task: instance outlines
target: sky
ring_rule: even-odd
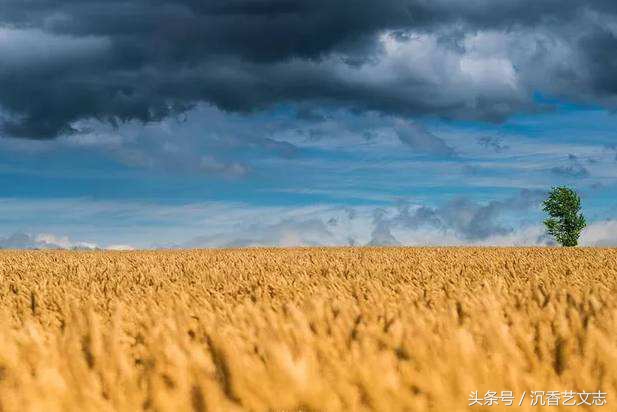
[[[552,186],[567,185],[579,191],[588,225],[580,240],[586,246],[617,246],[617,3],[609,0],[503,0],[497,4],[491,0],[121,0],[0,0],[0,248],[139,248],[354,245],[553,245],[542,225],[541,203]]]

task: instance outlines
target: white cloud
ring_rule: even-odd
[[[94,249],[98,248],[97,244],[90,242],[82,242],[70,240],[68,236],[57,236],[52,234],[46,233],[41,233],[34,236],[34,240],[37,244],[50,245],[54,245],[64,249],[82,248],[85,249]]]
[[[94,250],[98,249],[113,250],[134,250],[135,248],[130,245],[125,245],[115,244],[107,246],[101,246],[94,242],[83,241],[79,241],[72,239],[68,236],[59,236],[49,233],[30,234],[21,232],[16,232],[6,237],[0,237],[0,249],[43,249]]]
[[[18,232],[4,238],[0,238],[0,249],[96,249],[97,245],[91,242],[76,242],[63,235],[59,237],[48,233],[32,235],[30,234]]]
[[[608,246],[617,247],[617,220],[608,220],[604,221],[600,221],[591,223],[584,230],[581,236],[581,244],[587,246]]]
[[[105,248],[106,250],[115,251],[128,251],[135,250],[135,248],[133,246],[129,245],[110,245]]]

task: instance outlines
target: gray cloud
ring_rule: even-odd
[[[581,178],[586,177],[590,174],[588,170],[582,163],[576,155],[570,154],[565,164],[551,168],[551,172],[556,175],[569,178]]]
[[[493,136],[485,136],[478,138],[478,144],[497,153],[500,153],[509,149],[510,148],[508,145],[504,144],[501,138]]]
[[[391,233],[392,225],[391,221],[387,219],[385,210],[381,209],[377,209],[374,211],[373,222],[374,227],[371,234],[371,238],[368,244],[370,246],[396,246],[401,244]]]
[[[614,155],[614,160],[617,161],[617,145],[613,144],[610,144],[605,146],[605,150]]]
[[[438,137],[420,125],[413,123],[407,123],[399,122],[395,128],[398,138],[405,144],[415,151],[420,153],[444,156],[451,156],[455,153],[453,149],[446,144],[444,140]]]
[[[398,206],[396,215],[388,217],[382,212],[376,214],[374,220],[375,228],[370,244],[378,244],[382,241],[391,242],[398,242],[392,233],[392,229],[409,230],[417,230],[421,228],[432,228],[444,231],[450,231],[463,240],[469,242],[485,240],[495,236],[504,236],[513,233],[514,229],[504,221],[507,213],[525,213],[539,204],[545,193],[541,191],[522,190],[518,195],[503,200],[480,203],[461,197],[452,200],[439,207],[421,206],[412,209],[410,204],[403,201]]]
[[[51,150],[58,148],[73,150],[78,149],[85,152],[96,151],[104,154],[125,166],[172,174],[189,175],[212,175],[232,179],[246,177],[254,171],[251,161],[255,158],[265,160],[270,158],[293,159],[300,155],[300,148],[289,142],[276,139],[277,132],[283,133],[292,126],[288,124],[280,130],[269,130],[264,120],[256,116],[230,116],[211,106],[202,106],[195,109],[184,118],[170,118],[156,124],[144,126],[134,121],[116,127],[112,127],[95,121],[83,121],[76,124],[81,132],[52,141],[38,142]],[[11,142],[20,142],[13,138]]]
[[[264,109],[283,103],[305,105],[316,104],[375,111],[400,116],[434,115],[439,117],[499,121],[514,113],[541,109],[532,97],[535,90],[561,98],[597,103],[611,109],[617,108],[615,2],[607,0],[578,1],[570,0],[508,0],[495,7],[492,1],[411,0],[355,1],[352,12],[348,2],[327,0],[155,0],[32,0],[3,0],[0,18],[0,112],[2,135],[41,139],[80,132],[74,123],[86,119],[98,119],[114,124],[132,120],[148,122],[179,114],[204,101],[228,111],[246,112]],[[412,141],[423,146],[424,137]]]

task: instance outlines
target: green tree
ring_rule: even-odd
[[[554,187],[550,192],[548,197],[543,203],[543,210],[549,214],[549,218],[544,221],[548,233],[554,237],[562,246],[569,247],[577,246],[579,237],[582,230],[586,225],[586,221],[584,217],[581,213],[581,200],[577,193],[572,189],[565,187]]]

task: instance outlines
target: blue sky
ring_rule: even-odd
[[[0,227],[7,237],[15,233],[68,237],[69,242],[131,247],[309,244],[366,244],[372,242],[379,209],[395,220],[403,202],[413,210],[420,207],[439,208],[457,200],[466,200],[462,208],[473,209],[516,197],[524,190],[536,193],[521,210],[497,210],[495,233],[472,237],[455,224],[443,226],[390,224],[394,239],[403,244],[465,244],[470,243],[537,244],[545,241],[538,226],[543,217],[538,205],[543,193],[553,185],[571,185],[582,194],[585,213],[592,223],[614,218],[617,205],[614,195],[617,182],[617,150],[611,146],[617,118],[603,109],[557,104],[550,113],[514,116],[502,123],[447,121],[437,119],[407,120],[385,118],[375,113],[326,112],[322,121],[299,122],[291,107],[250,115],[230,115],[210,106],[199,107],[180,119],[172,118],[146,125],[131,123],[116,128],[93,123],[91,133],[44,141],[4,138],[0,143],[2,198],[0,205]],[[412,125],[412,133],[423,133],[440,140],[442,144],[416,147],[399,136]]]
[[[140,0],[31,1],[6,0],[0,13],[0,247],[88,247],[125,248],[344,245],[551,245],[542,227],[541,201],[552,186],[568,185],[580,192],[589,225],[581,237],[584,245],[617,245],[617,76],[617,7],[610,1],[507,0],[497,11],[490,0],[410,0],[358,1],[352,14],[346,2],[306,0],[238,0],[228,1],[161,0],[156,7]]]

